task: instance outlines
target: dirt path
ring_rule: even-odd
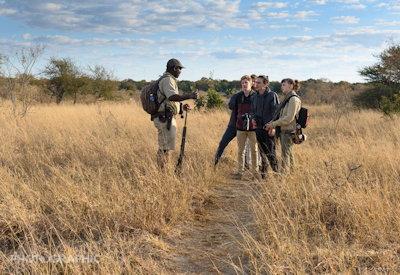
[[[199,213],[195,222],[182,228],[180,237],[174,240],[175,254],[172,261],[172,270],[177,273],[199,274],[212,273],[216,274],[220,273],[227,274],[231,274],[247,272],[248,259],[239,244],[242,237],[240,230],[246,230],[253,234],[255,230],[254,225],[254,218],[251,209],[251,198],[255,193],[258,185],[252,181],[242,181],[228,180],[227,182],[223,182],[213,189],[213,194],[208,200],[204,202],[204,209]]]

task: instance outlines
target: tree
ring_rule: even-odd
[[[379,60],[376,64],[366,67],[359,72],[370,83],[370,87],[366,92],[362,93],[354,98],[354,101],[356,105],[364,107],[376,108],[388,115],[400,112],[400,45],[391,45],[378,56]]]
[[[112,78],[114,78],[112,73],[104,68],[104,67],[100,65],[97,65],[93,67],[89,67],[89,70],[91,73],[90,77],[92,81],[92,90],[93,92],[96,96],[98,98],[109,100],[113,98],[113,93],[117,88],[117,82]]]
[[[214,89],[209,89],[207,92],[207,100],[206,107],[209,109],[216,108],[220,108],[222,107],[224,102],[220,94]]]
[[[135,83],[132,79],[126,79],[122,81],[119,84],[119,90],[128,90],[133,91],[137,90]]]
[[[193,92],[195,89],[195,84],[191,81],[185,80],[181,80],[183,81],[179,81],[178,84],[179,90],[183,92],[184,94]]]
[[[71,59],[67,58],[58,59],[54,57],[52,57],[49,62],[44,71],[44,73],[49,79],[49,88],[52,93],[52,95],[56,97],[56,103],[58,104],[61,102],[65,95],[73,95],[76,99],[77,92],[85,84],[78,79],[83,76],[79,68],[75,65]]]
[[[28,47],[24,47],[20,49],[13,55],[9,57],[1,57],[0,63],[6,63],[8,74],[5,85],[5,89],[7,96],[11,101],[12,105],[12,112],[14,116],[20,115],[18,116],[24,117],[35,100],[35,96],[37,93],[37,88],[29,84],[34,78],[33,69],[36,64],[38,59],[42,54],[45,46],[39,45]]]
[[[400,83],[400,45],[393,45],[388,48],[381,53],[378,57],[380,59],[379,62],[371,66],[366,67],[360,71],[360,74],[365,77],[368,82],[373,83],[382,83],[390,85],[396,84],[399,85]]]

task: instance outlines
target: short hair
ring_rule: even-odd
[[[264,75],[259,75],[258,78],[262,79],[264,84],[268,83],[269,81],[269,80],[268,76]]]
[[[249,80],[247,81],[252,82],[252,78],[248,75],[245,75],[241,77],[241,81],[245,80]]]

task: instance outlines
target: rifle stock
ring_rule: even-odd
[[[185,113],[185,118],[183,130],[182,135],[182,137],[180,149],[180,154],[176,165],[175,172],[179,174],[181,172],[185,151],[186,136],[187,128],[186,124],[187,122],[187,110]]]

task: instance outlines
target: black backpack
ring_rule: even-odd
[[[164,77],[160,77],[157,81],[153,81],[147,85],[142,88],[140,97],[141,99],[142,106],[143,108],[148,114],[153,115],[157,114],[161,104],[163,103],[166,98],[166,97],[160,102],[158,101],[158,97],[157,93],[159,89],[159,83],[162,79],[166,77],[167,76],[162,76]]]
[[[297,116],[296,117],[296,123],[302,127],[300,128],[306,128],[308,123],[308,117],[309,117],[307,108],[301,107]],[[274,120],[278,119],[281,111],[289,101],[292,97],[296,97],[301,98],[297,95],[292,95],[289,97],[284,101],[282,103],[278,108],[275,115],[275,119]]]

